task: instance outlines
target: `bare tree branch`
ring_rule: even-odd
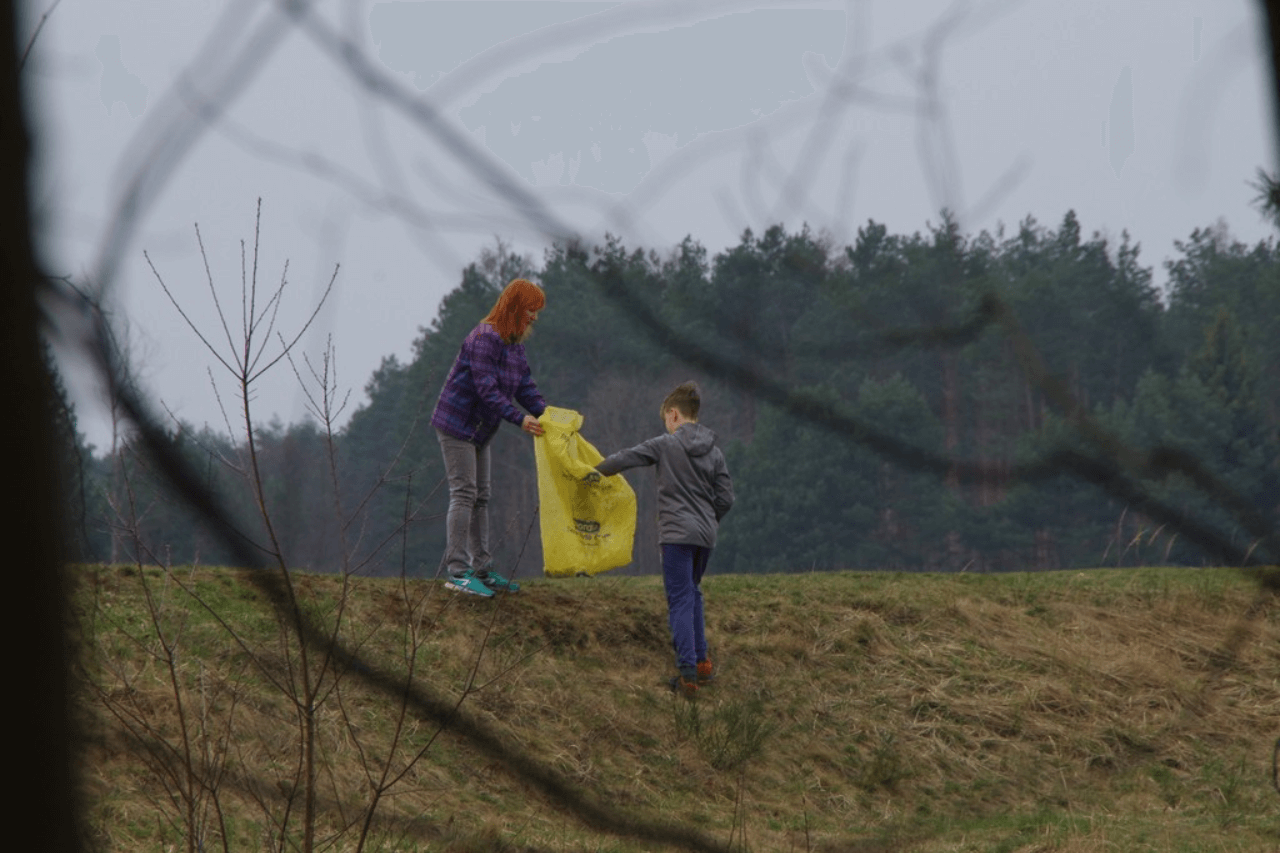
[[[26,62],[35,43],[49,17],[50,17],[60,4],[62,0],[55,0],[52,4],[41,16],[23,52],[18,64],[19,75],[25,67]]]

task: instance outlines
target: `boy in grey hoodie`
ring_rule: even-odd
[[[722,451],[715,445],[715,432],[699,423],[700,393],[696,382],[684,382],[668,395],[659,410],[667,431],[634,447],[614,453],[596,466],[599,475],[610,476],[634,467],[657,465],[659,545],[661,549],[670,628],[679,674],[670,681],[673,689],[691,696],[713,677],[713,666],[708,656],[700,583],[716,540],[718,524],[734,503],[732,483]]]

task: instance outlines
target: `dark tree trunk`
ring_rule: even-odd
[[[6,223],[0,230],[0,353],[15,396],[2,421],[15,476],[8,479],[11,503],[0,516],[4,540],[21,556],[7,573],[10,601],[9,679],[19,693],[9,704],[13,748],[18,760],[11,765],[11,778],[17,781],[8,806],[34,834],[24,846],[47,851],[81,850],[79,795],[72,763],[77,743],[70,710],[69,648],[61,546],[63,533],[52,425],[52,387],[39,337],[38,278],[33,254],[28,179],[30,145],[22,100],[13,2],[0,6],[0,222]]]

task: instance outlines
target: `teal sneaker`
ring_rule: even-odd
[[[494,592],[474,571],[468,570],[460,574],[450,574],[445,584],[445,588],[456,591],[487,598],[493,596]]]
[[[520,587],[519,583],[513,580],[509,580],[491,568],[477,572],[476,575],[492,592],[501,592],[514,593],[519,591]]]

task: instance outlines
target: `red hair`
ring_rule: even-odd
[[[508,284],[483,322],[490,324],[504,341],[513,342],[523,334],[528,326],[527,311],[539,311],[545,306],[545,294],[539,286],[525,279],[517,278]]]

